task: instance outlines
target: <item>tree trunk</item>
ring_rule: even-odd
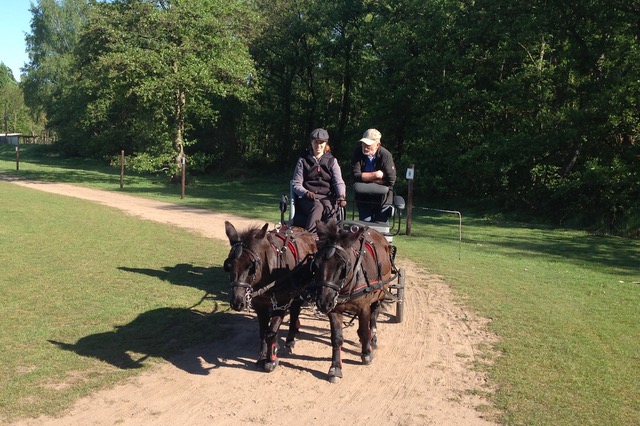
[[[184,156],[184,141],[185,119],[185,115],[186,95],[183,89],[178,89],[175,94],[176,100],[174,115],[175,135],[173,145],[173,147],[176,153],[174,158],[175,164],[175,170],[171,178],[171,182],[177,182],[181,180],[182,159]]]

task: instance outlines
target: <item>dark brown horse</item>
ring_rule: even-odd
[[[299,316],[301,308],[307,297],[305,290],[312,278],[310,264],[316,249],[315,235],[296,227],[285,227],[267,232],[268,223],[261,228],[253,227],[239,233],[231,223],[225,221],[225,231],[231,245],[230,253],[224,264],[225,271],[229,272],[232,289],[230,304],[234,310],[239,311],[252,307],[257,314],[261,344],[260,354],[257,363],[269,373],[278,366],[277,349],[277,334],[287,312],[290,312],[290,325],[286,340],[285,348],[291,353],[295,345],[295,339],[299,331]]]
[[[339,228],[335,221],[327,224],[318,224],[317,231],[319,237],[318,249],[313,262],[314,283],[319,287],[316,299],[316,304],[319,310],[328,315],[331,328],[332,362],[328,375],[331,382],[336,384],[342,376],[341,350],[344,342],[342,327],[344,313],[358,316],[358,334],[362,347],[361,357],[363,364],[368,365],[373,361],[373,350],[376,345],[377,318],[380,305],[392,281],[395,277],[391,254],[391,248],[384,235],[372,228],[360,227],[352,231]]]

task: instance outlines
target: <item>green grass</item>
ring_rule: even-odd
[[[640,425],[640,241],[590,235],[585,232],[492,220],[463,212],[463,243],[458,243],[458,217],[415,208],[411,236],[396,236],[399,259],[411,259],[434,274],[443,275],[459,300],[491,320],[490,327],[500,338],[495,348],[500,355],[486,366],[496,391],[491,397],[502,412],[501,422],[510,425]],[[11,278],[0,290],[15,305],[1,308],[3,329],[7,329],[5,315],[21,316],[21,322],[38,324],[20,338],[0,342],[4,346],[20,345],[23,352],[35,343],[29,333],[41,336],[33,355],[23,356],[12,368],[35,381],[14,385],[0,399],[4,412],[29,408],[14,404],[10,410],[4,400],[27,394],[38,380],[45,383],[61,381],[71,373],[42,371],[43,358],[66,358],[61,364],[88,363],[68,370],[92,369],[97,377],[94,384],[73,386],[66,400],[130,373],[131,369],[105,368],[105,360],[79,357],[74,352],[61,351],[45,339],[73,343],[87,336],[114,333],[114,324],[136,324],[143,335],[153,322],[135,321],[140,316],[169,308],[181,312],[204,292],[158,279],[164,272],[187,276],[180,264],[202,267],[221,264],[210,247],[202,259],[197,257],[203,249],[192,248],[195,243],[214,247],[217,243],[188,236],[179,244],[176,236],[184,233],[162,227],[170,235],[164,243],[156,240],[156,225],[127,218],[103,208],[61,197],[49,196],[1,184],[0,249]],[[273,177],[231,180],[220,176],[192,181],[184,200],[180,199],[180,187],[168,185],[159,177],[132,176],[126,179],[124,192],[259,218],[272,222],[278,219],[277,203],[280,194],[287,191],[287,174]],[[11,151],[0,149],[0,173],[13,173],[30,178],[61,181],[119,191],[119,171],[88,162],[76,162],[43,156],[41,152],[25,153],[20,173],[16,173]],[[145,248],[144,256],[133,250],[125,263],[132,270],[150,270],[154,273],[140,274],[121,269],[122,257],[109,261],[107,254],[123,249],[126,235]],[[76,224],[102,214],[115,216],[110,220],[132,224],[102,226],[106,219],[90,222],[82,233],[64,245],[65,239],[80,229]],[[136,300],[108,315],[101,306],[123,299]],[[21,242],[20,255],[5,259],[7,240]],[[127,289],[131,279],[150,280],[137,285],[137,289],[154,287],[153,295]],[[4,216],[20,212],[20,230],[8,231],[10,221]],[[34,288],[50,290],[52,282],[66,290],[56,303],[56,291],[33,292]],[[59,266],[69,258],[84,266],[82,272]],[[44,232],[57,237],[29,245],[28,240]],[[34,270],[20,287],[14,283],[24,268]],[[50,263],[39,245],[58,244],[45,250],[59,252]],[[176,294],[165,299],[157,289],[185,292],[183,302]],[[124,348],[131,344],[128,337],[115,332],[117,344]],[[55,313],[51,307],[73,302],[74,308]],[[11,355],[2,354],[3,384]],[[108,283],[110,291],[92,293],[97,283]],[[74,282],[93,283],[64,287],[74,274],[83,274]],[[189,257],[179,259],[177,246],[188,247]],[[153,348],[132,348],[135,353],[159,353]],[[22,208],[25,198],[44,204]],[[66,212],[79,211],[70,222],[63,221]],[[77,331],[67,325],[73,321],[85,321]],[[52,227],[43,227],[54,217],[61,222]],[[74,245],[87,246],[73,256]],[[42,208],[42,218],[29,213]],[[153,346],[162,346],[163,339],[155,339]],[[86,234],[94,228],[101,229],[97,234]],[[182,344],[199,340],[196,335]],[[47,212],[48,208],[58,208],[58,213]],[[216,265],[210,273],[221,274]],[[81,212],[96,209],[91,215]]]
[[[226,297],[221,296],[221,289],[227,289],[228,279],[220,266],[227,252],[225,244],[196,236],[182,230],[136,219],[120,212],[91,202],[53,195],[0,182],[0,258],[3,266],[0,278],[0,380],[0,420],[46,413],[54,413],[82,395],[125,378],[184,348],[213,341],[223,335],[219,324],[226,309]],[[188,308],[199,302],[206,293],[216,295],[221,302],[206,301],[197,308],[213,315],[205,316]]]
[[[181,184],[168,183],[168,178],[165,174],[151,175],[140,175],[125,169],[122,190],[120,186],[120,167],[109,167],[107,162],[75,158],[65,159],[51,154],[49,146],[35,145],[20,145],[20,170],[16,172],[15,147],[0,144],[0,173],[36,180],[51,181],[75,184],[98,189],[108,190],[190,206],[234,213],[249,218],[256,218],[265,212],[272,211],[273,220],[280,219],[277,210],[280,194],[288,193],[289,172],[277,171],[264,175],[247,178],[237,178],[233,175],[202,177],[189,177],[185,198],[181,200]],[[272,207],[276,206],[275,214]]]
[[[593,236],[577,231],[553,229],[517,224],[495,223],[486,220],[469,218],[464,221],[462,246],[458,257],[456,219],[422,217],[411,237],[398,237],[399,253],[412,258],[445,277],[461,300],[491,320],[491,329],[501,337],[497,348],[500,355],[489,369],[496,387],[495,402],[505,413],[503,422],[516,425],[632,425],[640,422],[640,325],[638,318],[640,303],[640,242],[625,239]]]

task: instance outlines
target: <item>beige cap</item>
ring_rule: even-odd
[[[372,128],[365,131],[363,135],[362,139],[360,139],[360,142],[364,143],[367,145],[371,145],[380,141],[382,135],[381,134],[377,129]]]

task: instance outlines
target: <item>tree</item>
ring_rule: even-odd
[[[135,148],[152,151],[159,155],[173,151],[176,172],[185,151],[185,135],[188,125],[187,118],[190,110],[202,120],[214,120],[218,112],[213,109],[211,100],[231,97],[246,98],[247,78],[254,70],[247,46],[252,12],[246,3],[239,1],[199,0],[144,1],[140,0],[124,0],[98,4],[92,9],[89,22],[83,30],[77,53],[77,66],[81,83],[89,94],[83,119],[84,127],[113,140],[114,132],[113,123],[118,122],[120,135],[129,140],[147,135],[146,145],[129,145]]]
[[[26,104],[36,113],[44,112],[49,116],[55,115],[59,107],[58,102],[61,91],[69,81],[73,81],[73,72],[72,65],[74,50],[77,43],[80,30],[86,21],[86,15],[90,0],[38,0],[37,4],[32,4],[30,10],[32,14],[31,33],[26,36],[27,50],[29,57],[29,62],[24,69],[24,77],[21,83],[24,89]]]
[[[6,122],[2,120],[2,132],[14,132],[35,135],[39,134],[43,127],[38,124],[32,119],[29,108],[25,105],[23,93],[21,88],[16,81],[10,68],[3,63],[0,63],[0,113],[3,118],[6,116]],[[7,129],[3,128],[6,124]]]
[[[258,2],[264,22],[264,30],[251,47],[257,63],[260,90],[256,95],[256,119],[272,141],[268,143],[258,140],[255,145],[263,150],[262,157],[285,164],[291,164],[301,149],[308,147],[307,136],[314,127],[325,127],[330,131],[332,149],[342,158],[349,158],[352,146],[345,143],[362,134],[366,128],[360,121],[367,100],[361,95],[366,82],[363,71],[367,64],[363,59],[369,30],[372,2],[360,0],[327,1],[307,0],[293,2],[281,0],[263,0]]]

